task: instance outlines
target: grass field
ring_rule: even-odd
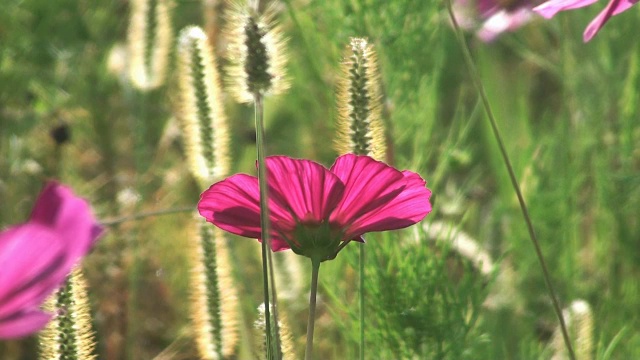
[[[567,359],[549,293],[501,154],[443,1],[336,0],[316,1],[285,0],[277,4],[277,18],[287,39],[289,91],[265,100],[267,154],[313,159],[328,166],[336,159],[336,88],[343,51],[351,36],[367,37],[378,53],[387,154],[386,163],[421,174],[432,191],[433,211],[420,223],[405,230],[367,235],[365,271],[365,357],[373,359]],[[100,220],[115,222],[83,263],[88,283],[99,359],[198,359],[190,315],[188,242],[197,225],[190,211],[136,218],[135,214],[195,207],[203,187],[193,178],[184,159],[185,146],[177,119],[180,106],[174,38],[169,51],[164,85],[146,92],[133,87],[127,69],[127,33],[130,11],[129,2],[7,0],[0,17],[0,228],[24,221],[43,182],[55,177],[89,200]],[[578,359],[640,359],[640,46],[637,39],[640,11],[638,5],[612,19],[590,43],[581,42],[584,28],[604,5],[602,1],[593,7],[562,13],[551,21],[537,17],[525,26],[490,43],[481,42],[471,33],[465,36],[529,211],[561,307],[567,309],[577,301],[591,311],[566,316]],[[359,357],[358,244],[351,244],[334,260],[322,264],[315,338],[316,359],[350,359]],[[253,326],[263,294],[259,242],[230,235],[226,238],[232,266],[232,281],[238,293],[239,342],[232,358],[253,359]],[[293,342],[292,358],[303,358],[310,270],[308,260],[290,254],[277,254],[279,309],[288,319]],[[170,9],[173,37],[191,23],[204,27],[219,62],[219,71],[225,75],[224,2],[174,1]],[[256,148],[252,106],[236,104],[226,90],[222,100],[230,129],[230,173],[255,173]],[[1,359],[35,359],[38,339],[34,337],[0,344]],[[67,143],[57,146],[50,133],[62,126],[72,135]],[[476,246],[467,254],[457,246],[466,240]],[[479,253],[485,255],[484,268],[475,262]]]

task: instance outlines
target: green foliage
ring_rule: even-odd
[[[424,234],[409,231],[367,237],[366,297],[367,351],[370,358],[533,359],[550,356],[549,341],[556,324],[539,267],[502,163],[440,1],[331,0],[306,2],[286,0],[278,17],[289,40],[291,90],[265,103],[268,153],[311,158],[330,165],[334,158],[335,89],[342,48],[352,36],[366,37],[375,45],[380,65],[389,160],[399,168],[420,172],[433,192],[434,211],[425,221],[443,220],[459,226],[500,262],[494,279],[485,279],[446,245],[428,243]],[[583,44],[580,33],[599,9],[575,10],[548,21],[538,20],[487,45],[469,35],[473,53],[521,185],[562,305],[584,298],[593,308],[595,359],[640,358],[640,217],[640,90],[640,51],[636,37],[640,16],[636,7],[612,19],[591,43]],[[0,228],[25,220],[42,181],[56,174],[90,200],[102,220],[133,213],[195,204],[200,191],[189,177],[171,117],[176,81],[171,67],[166,87],[142,96],[133,90],[123,73],[108,69],[109,57],[114,46],[125,42],[128,10],[125,2],[7,0],[0,17]],[[128,223],[113,227],[84,265],[95,310],[99,358],[118,358],[127,353],[148,359],[165,352],[192,355],[194,346],[188,318],[188,274],[183,230],[186,215],[145,219],[133,239]],[[319,358],[354,358],[357,354],[358,329],[355,269],[357,244],[349,244],[335,260],[323,263],[316,337]],[[244,319],[242,337],[248,336],[262,288],[255,240],[234,239],[230,242]],[[232,170],[255,172],[251,113],[229,101],[226,105],[232,127]],[[175,2],[175,30],[190,23],[203,24],[200,2]],[[304,342],[305,297],[284,306],[299,346]],[[35,343],[29,339],[0,345],[0,358],[35,358]],[[57,149],[48,131],[64,122],[72,130],[70,143]],[[136,284],[126,279],[132,260],[144,256]],[[513,270],[508,292],[499,281],[508,264]],[[497,307],[484,306],[496,293],[507,299]],[[239,357],[249,357],[251,341],[244,338]],[[139,304],[125,311],[127,302]],[[138,327],[127,333],[127,323]]]

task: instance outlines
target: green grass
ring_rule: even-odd
[[[279,18],[289,39],[290,92],[266,101],[267,153],[311,158],[330,166],[336,155],[333,146],[336,114],[334,94],[341,50],[351,36],[367,36],[379,53],[390,164],[421,173],[432,190],[434,210],[424,222],[442,221],[457,226],[483,246],[498,265],[491,277],[482,276],[445,243],[433,242],[418,226],[411,230],[367,236],[367,346],[369,357],[503,359],[550,358],[548,343],[557,321],[514,193],[442,3],[427,1],[286,1]],[[594,317],[594,359],[640,359],[640,153],[640,51],[636,37],[640,15],[638,6],[612,19],[590,44],[582,44],[582,31],[599,9],[587,9],[564,13],[550,21],[538,20],[492,44],[481,43],[470,34],[467,38],[531,214],[562,307],[580,298],[590,303]],[[125,43],[128,11],[125,3],[9,1],[0,14],[0,181],[0,228],[25,220],[42,182],[55,174],[89,200],[102,220],[162,208],[195,205],[200,192],[185,167],[180,136],[174,131],[175,71],[170,67],[167,85],[141,100],[123,77],[107,72],[107,59],[113,45]],[[178,214],[127,223],[112,228],[85,263],[95,318],[100,358],[126,353],[145,360],[169,349],[184,359],[195,356],[188,318],[188,272],[183,229],[189,215]],[[357,245],[351,244],[334,260],[321,266],[316,345],[317,358],[355,358],[358,354]],[[233,237],[230,242],[248,335],[262,295],[257,241]],[[255,157],[251,110],[228,101],[225,105],[233,133],[232,170],[253,173]],[[279,310],[287,313],[300,354],[303,350],[307,295],[283,303]],[[188,24],[204,24],[199,3],[184,1],[174,7],[174,32]],[[28,340],[0,343],[0,359],[31,359],[36,355],[36,341]],[[57,169],[50,129],[63,122],[70,126],[73,138],[63,149]],[[249,358],[251,341],[241,340],[240,358]],[[143,195],[138,204],[125,200],[133,188]],[[505,300],[497,308],[482,303],[501,295]],[[303,280],[308,282],[309,263],[303,261]],[[144,136],[135,124],[144,118]],[[509,281],[500,280],[502,272],[510,272]]]

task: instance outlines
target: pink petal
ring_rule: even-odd
[[[89,250],[103,230],[94,218],[86,201],[75,196],[68,188],[53,182],[47,184],[37,199],[31,218],[27,223],[10,228],[0,234],[0,263],[3,267],[0,276],[0,336],[14,337],[25,335],[41,328],[49,317],[38,310],[43,301],[61,285],[73,267]]]
[[[359,218],[349,226],[345,237],[350,239],[361,235],[368,232],[383,231],[404,228],[414,224],[422,220],[432,209],[429,200],[432,191],[425,187],[425,182],[418,174],[408,171],[404,171],[403,174],[406,184],[402,192],[392,200],[381,207]]]
[[[209,222],[230,233],[250,238],[260,239],[261,233],[258,178],[244,174],[237,174],[212,185],[208,190],[204,191],[198,204],[199,213]],[[269,207],[272,231],[272,248],[277,251],[289,247],[279,234],[288,232],[295,227],[295,221],[291,215],[271,199]]]
[[[339,177],[345,185],[343,197],[330,218],[330,222],[342,228],[346,228],[363,217],[375,211],[384,206],[397,196],[404,189],[406,182],[401,172],[383,163],[366,156],[358,156],[351,154],[346,154],[338,158],[330,170]]]
[[[70,188],[54,182],[48,182],[38,197],[29,221],[43,224],[52,228],[66,243],[69,263],[67,265],[69,270],[78,262],[80,258],[88,253],[103,230],[93,215],[89,204],[83,199],[75,195]]]
[[[604,10],[600,12],[596,18],[588,25],[583,35],[584,42],[590,41],[604,25],[608,21],[611,16],[616,15],[628,9],[639,1],[623,0],[611,0]]]
[[[67,266],[68,255],[64,246],[64,241],[48,228],[36,223],[28,223],[10,229],[0,234],[0,263],[2,267],[0,274],[0,319],[9,316],[26,308],[37,307],[52,293],[61,285],[71,269]]]
[[[344,185],[337,176],[321,165],[313,161],[294,159],[283,156],[273,156],[267,158],[266,164],[268,172],[268,180],[270,187],[270,195],[277,202],[285,205],[298,222],[310,224],[319,224],[325,220],[340,200],[344,189]]]
[[[570,10],[584,7],[588,6],[598,1],[599,0],[550,0],[539,5],[532,10],[545,18],[549,19],[556,15],[560,11]]]
[[[501,10],[495,13],[486,20],[477,32],[477,36],[484,42],[490,42],[496,39],[501,33],[508,31],[513,31],[524,25],[530,21],[532,13],[528,8],[519,8],[519,9],[512,11]]]
[[[23,337],[34,333],[44,328],[52,316],[36,309],[31,309],[33,310],[23,312],[15,315],[9,318],[0,318],[0,339],[11,339]]]

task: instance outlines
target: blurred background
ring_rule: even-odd
[[[369,358],[531,359],[565,358],[558,346],[557,321],[514,193],[442,1],[285,0],[275,6],[287,39],[289,92],[266,101],[267,153],[314,159],[328,166],[335,160],[336,81],[344,47],[352,36],[367,37],[378,52],[383,94],[383,113],[390,165],[420,173],[432,191],[434,210],[421,224],[400,232],[367,236],[366,295],[366,345]],[[529,23],[486,44],[471,31],[466,35],[530,211],[561,304],[573,318],[569,326],[586,330],[572,330],[576,348],[580,337],[588,359],[640,359],[640,48],[637,41],[640,6],[614,17],[590,43],[582,43],[582,31],[605,4],[601,1],[592,7],[560,14],[550,21],[534,16]],[[131,5],[128,1],[3,0],[0,21],[0,228],[24,221],[45,179],[58,178],[90,201],[99,218],[107,221],[155,210],[194,208],[202,191],[190,175],[184,160],[184,145],[175,116],[178,107],[175,48],[172,44],[163,85],[147,92],[134,88],[129,77],[127,37]],[[188,256],[184,250],[193,222],[190,211],[120,222],[112,226],[83,264],[88,279],[99,359],[197,359],[189,315]],[[357,247],[355,243],[321,268],[316,342],[317,358],[350,359],[358,356]],[[258,241],[228,236],[241,310],[241,339],[236,358],[252,359],[252,329],[262,294]],[[225,74],[225,1],[172,1],[171,32],[175,35],[186,25],[202,25],[211,40],[221,72]],[[310,264],[293,256],[277,254],[290,279],[278,291],[298,291],[281,299],[280,312],[286,312],[298,355],[303,353]],[[231,129],[232,172],[254,173],[256,151],[252,107],[236,104],[225,94],[225,109]],[[37,337],[0,344],[1,359],[36,359]],[[590,309],[587,321],[569,309],[576,300]],[[473,243],[471,250],[459,249],[462,243]],[[478,253],[484,258],[485,269],[477,262]]]

